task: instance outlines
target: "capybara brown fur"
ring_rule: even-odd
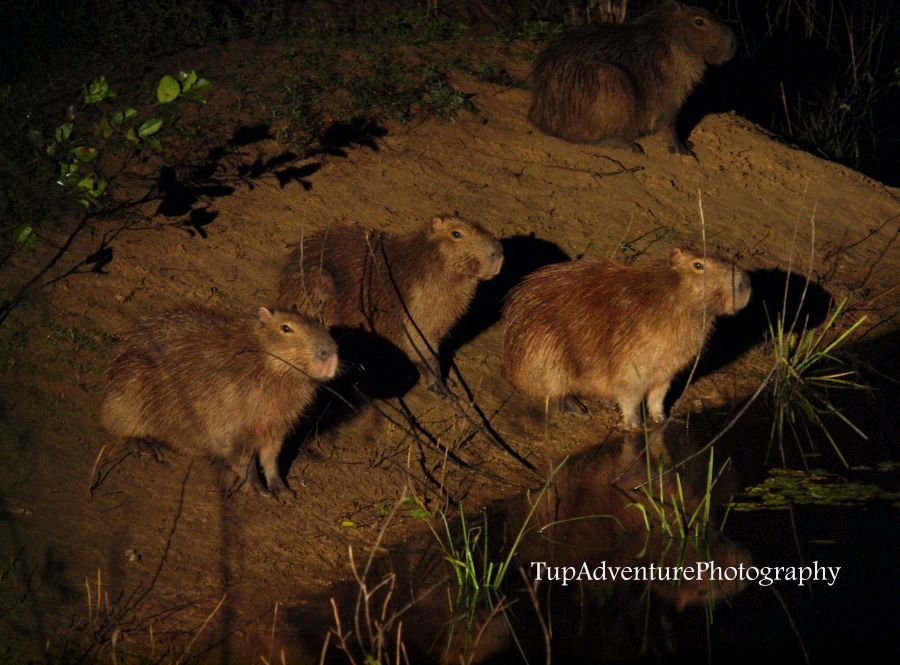
[[[532,73],[533,97],[528,119],[541,131],[573,142],[595,143],[643,152],[634,139],[657,132],[664,137],[671,152],[692,154],[690,148],[677,137],[676,124],[678,112],[690,93],[701,79],[708,65],[722,64],[734,57],[737,41],[734,32],[706,10],[676,2],[667,2],[630,23],[600,23],[574,29],[559,36],[540,54]]]
[[[455,216],[439,215],[422,227],[404,236],[352,226],[334,227],[306,237],[289,254],[278,285],[278,307],[293,308],[317,317],[329,326],[358,327],[379,335],[403,350],[418,367],[431,389],[441,388],[437,355],[439,344],[470,305],[479,281],[490,279],[499,273],[503,262],[502,246],[496,238],[479,224]]]
[[[338,368],[337,345],[323,326],[300,314],[259,307],[256,316],[236,316],[205,308],[189,307],[142,320],[130,336],[124,351],[111,365],[101,414],[102,424],[112,434],[121,438],[169,445],[182,451],[225,459],[258,490],[263,490],[256,467],[257,456],[270,492],[276,494],[287,489],[278,470],[278,458],[284,439],[303,410],[311,403],[319,382],[333,378]]]
[[[646,395],[649,416],[655,421],[664,420],[664,399],[674,376],[691,362],[707,340],[717,316],[734,313],[746,305],[751,294],[748,274],[730,264],[675,247],[667,259],[642,267],[626,267],[603,260],[579,260],[550,265],[529,275],[510,292],[502,314],[506,325],[503,354],[504,373],[514,386],[531,398],[560,400],[562,407],[570,407],[576,395],[612,398],[618,401],[626,428],[636,428],[640,422],[640,404]]]

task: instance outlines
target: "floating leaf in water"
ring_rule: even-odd
[[[884,500],[893,501],[900,498],[900,493],[886,490],[873,484],[849,481],[835,474],[819,470],[803,471],[784,469],[773,469],[766,480],[760,484],[746,490],[742,501],[732,502],[731,507],[738,511],[748,511],[786,508],[792,505],[823,505],[828,506],[851,505],[876,500]]]

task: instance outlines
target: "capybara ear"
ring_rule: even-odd
[[[674,265],[678,260],[682,256],[683,252],[681,248],[677,246],[674,246],[670,253],[669,259],[670,265]]]
[[[258,320],[262,323],[267,323],[272,320],[273,315],[272,311],[265,307],[259,307],[257,314]]]
[[[434,216],[431,221],[432,229],[435,231],[439,231],[444,228],[445,224],[445,220],[439,216]]]

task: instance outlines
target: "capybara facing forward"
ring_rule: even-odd
[[[576,394],[617,399],[626,428],[640,426],[640,404],[646,395],[649,416],[656,422],[664,419],[664,399],[674,376],[696,356],[712,330],[715,316],[734,313],[746,305],[751,294],[748,274],[732,265],[674,247],[668,260],[641,267],[626,267],[602,260],[579,260],[550,265],[531,274],[510,292],[502,315],[506,326],[503,353],[504,374],[520,391],[533,398],[558,400],[567,408]]]
[[[733,31],[704,9],[675,2],[667,2],[634,21],[620,24],[601,23],[575,29],[556,38],[538,58],[532,74],[533,97],[528,119],[541,131],[574,142],[585,142],[642,151],[634,140],[646,134],[659,133],[666,139],[671,152],[691,154],[690,148],[679,139],[676,132],[676,119],[681,106],[703,75],[708,65],[725,63],[734,56],[737,41]]]
[[[287,489],[278,470],[278,458],[284,439],[297,419],[312,400],[319,381],[331,379],[336,373],[338,362],[336,343],[322,326],[306,316],[259,307],[256,317],[237,317],[206,308],[189,307],[142,320],[130,336],[125,350],[111,365],[101,415],[103,426],[114,436],[170,445],[179,450],[225,459],[258,490],[263,490],[256,467],[257,455],[270,492],[276,494]]]
[[[434,217],[423,227],[403,236],[351,226],[333,227],[304,238],[289,255],[278,285],[278,307],[296,309],[316,316],[329,326],[361,327],[386,339],[404,351],[419,368],[430,389],[441,388],[436,354],[441,341],[469,306],[479,281],[490,279],[499,273],[503,262],[502,247],[497,239],[479,224],[454,216],[442,215]]]

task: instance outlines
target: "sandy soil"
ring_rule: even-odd
[[[185,218],[156,215],[156,201],[132,217],[90,223],[46,279],[61,275],[103,246],[113,252],[100,273],[85,268],[31,294],[3,323],[0,416],[0,534],[0,641],[12,654],[38,655],[45,644],[59,650],[83,628],[118,625],[129,644],[149,645],[151,622],[156,641],[186,643],[222,598],[226,598],[195,648],[235,632],[249,650],[266,643],[274,603],[292,603],[326,589],[330,580],[347,575],[347,548],[364,549],[376,538],[386,503],[409,495],[430,511],[443,505],[445,495],[473,507],[537,484],[553,458],[601,442],[616,428],[613,405],[594,401],[584,419],[551,415],[546,437],[541,408],[517,395],[498,373],[503,329],[493,324],[498,288],[482,293],[455,354],[458,403],[442,401],[420,388],[378,405],[404,428],[389,423],[372,408],[317,429],[291,454],[288,483],[299,492],[297,501],[283,504],[243,493],[223,498],[224,468],[169,453],[166,468],[121,449],[100,429],[97,416],[104,369],[118,351],[116,339],[142,316],[190,301],[250,312],[274,299],[273,285],[285,249],[303,234],[342,222],[406,232],[440,211],[459,211],[506,239],[510,275],[564,254],[640,262],[664,255],[674,242],[707,247],[751,270],[773,303],[785,270],[805,274],[814,243],[812,277],[832,297],[850,299],[846,322],[866,314],[862,336],[871,339],[895,332],[898,303],[900,193],[842,167],[789,147],[734,114],[706,116],[691,134],[698,159],[671,156],[655,138],[644,140],[645,156],[570,144],[537,133],[525,120],[529,93],[459,77],[456,86],[472,93],[478,111],[447,120],[391,125],[372,145],[347,148],[345,156],[321,155],[294,164],[305,176],[283,186],[272,173],[239,185],[231,195],[197,200],[217,215],[203,227],[182,224]],[[728,348],[715,372],[704,371],[675,409],[675,417],[706,406],[727,409],[753,391],[766,367],[758,308],[752,332],[733,345],[720,334],[713,343]],[[44,242],[34,255],[18,255],[5,266],[1,295],[8,298],[56,251]],[[263,139],[219,164],[221,178],[236,176],[238,165],[282,155],[287,148]],[[388,543],[398,543],[427,529],[416,517],[402,517],[389,529]],[[472,427],[487,417],[507,448]],[[403,429],[415,420],[419,440]]]

